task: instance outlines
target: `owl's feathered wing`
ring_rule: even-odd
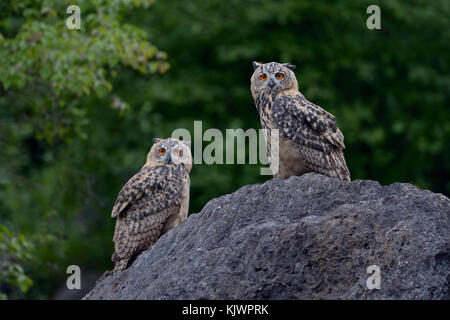
[[[278,126],[280,135],[294,141],[298,146],[298,150],[309,172],[317,172],[344,180],[350,181],[350,173],[347,167],[343,153],[344,146],[344,137],[342,133],[339,129],[335,117],[320,107],[307,100],[299,91],[292,94],[281,95],[273,101],[271,108],[272,114],[272,120],[276,126]]]
[[[183,187],[182,181],[181,177],[184,173],[180,167],[162,166],[144,167],[127,182],[122,189],[119,194],[112,211],[112,217],[117,217],[116,226],[113,241],[115,245],[115,251],[112,258],[116,265],[114,271],[125,269],[130,259],[138,252],[146,249],[155,243],[161,235],[165,223],[169,217],[178,213],[180,209],[180,199]]]

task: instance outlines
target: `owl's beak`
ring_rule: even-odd
[[[168,154],[166,160],[167,158],[167,162],[170,163],[172,162],[171,156],[172,155]]]
[[[275,85],[276,84],[274,80],[272,79],[270,79],[269,86],[272,90]]]

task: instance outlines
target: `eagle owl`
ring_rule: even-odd
[[[130,260],[140,252],[152,246],[165,232],[178,225],[186,218],[188,213],[190,181],[189,175],[192,165],[192,158],[189,146],[190,142],[186,142],[175,139],[161,139],[155,138],[144,165],[123,187],[119,193],[112,211],[112,217],[117,218],[113,240],[115,247],[115,251],[112,256],[112,260],[115,264],[114,272],[123,270],[127,267]]]
[[[308,172],[315,172],[345,180],[350,181],[350,174],[343,155],[344,143],[344,137],[337,125],[335,117],[320,107],[307,100],[298,90],[298,84],[294,72],[295,66],[286,63],[282,64],[274,62],[264,64],[253,62],[254,73],[251,78],[251,90],[254,101],[259,114],[262,127],[265,131],[268,156],[270,162],[271,138],[271,129],[279,129],[279,165],[277,170],[271,165],[274,176],[283,179],[293,175],[301,175]]]

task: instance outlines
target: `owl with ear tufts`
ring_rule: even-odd
[[[180,224],[188,215],[190,180],[189,174],[192,166],[192,158],[190,150],[190,143],[171,138],[167,139],[161,139],[155,138],[144,165],[123,187],[119,193],[112,211],[112,217],[117,219],[113,239],[115,250],[112,256],[112,260],[115,264],[113,272],[124,270],[138,253],[152,246],[164,233]]]
[[[270,62],[265,64],[253,62],[254,73],[251,78],[251,92],[265,133],[269,161],[273,162],[270,158],[272,134],[271,130],[278,129],[279,134],[278,147],[279,159],[277,168],[271,164],[271,168],[274,176],[283,179],[293,175],[301,175],[308,172],[315,172],[343,180],[350,181],[350,173],[347,167],[343,152],[345,147],[343,134],[339,129],[335,117],[325,110],[306,99],[298,90],[298,83],[294,72],[295,66],[287,63]]]

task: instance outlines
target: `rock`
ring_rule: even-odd
[[[286,180],[272,179],[263,184],[245,186],[233,193],[209,201],[200,213],[189,216],[181,225],[164,235],[154,246],[137,257],[131,267],[123,272],[109,276],[100,281],[84,299],[449,299],[450,260],[449,245],[449,223],[450,201],[447,197],[403,183],[381,186],[378,182],[363,180],[345,182],[317,174],[310,173],[299,177],[291,177]],[[368,289],[367,278],[376,278],[376,271],[366,272],[373,264],[379,268],[380,289]],[[377,284],[376,280],[369,280],[370,284]]]

